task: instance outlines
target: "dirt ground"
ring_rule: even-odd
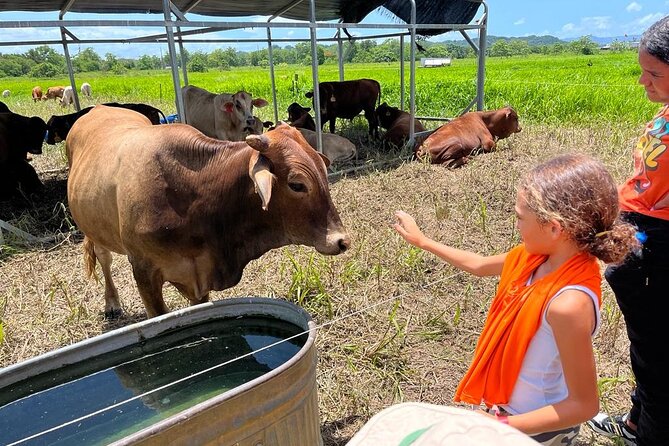
[[[466,370],[497,282],[492,278],[481,279],[456,271],[431,255],[409,247],[391,228],[396,208],[412,213],[425,233],[453,246],[489,254],[505,251],[518,242],[513,212],[515,185],[522,172],[543,159],[565,152],[585,152],[601,158],[620,182],[631,170],[631,150],[638,128],[557,128],[525,125],[522,133],[500,142],[497,152],[477,155],[467,166],[453,170],[404,159],[380,151],[363,153],[355,166],[359,170],[332,176],[331,193],[353,242],[350,251],[335,257],[325,257],[306,247],[292,246],[272,251],[248,265],[238,286],[212,294],[212,301],[233,296],[267,296],[295,301],[310,312],[320,328],[318,334],[318,388],[323,437],[326,446],[343,445],[374,414],[394,403],[414,401],[451,405],[455,388]],[[60,146],[33,162],[46,186],[46,195],[32,201],[21,199],[0,203],[0,218],[38,237],[50,239],[44,244],[26,246],[5,231],[0,263],[0,314],[5,338],[0,346],[0,368],[146,318],[126,258],[115,256],[113,272],[126,314],[113,322],[104,318],[103,285],[85,278],[81,254],[81,237],[67,211],[66,172]],[[633,377],[630,370],[624,322],[608,287],[604,285],[603,325],[595,339],[602,408],[616,414],[626,410]],[[165,286],[166,302],[171,309],[184,308],[188,303],[171,286]],[[614,445],[612,441],[599,439],[586,427],[581,428],[580,445]],[[309,291],[298,295],[296,288]]]

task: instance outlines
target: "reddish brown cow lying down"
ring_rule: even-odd
[[[382,138],[383,141],[391,144],[397,147],[402,147],[405,143],[409,136],[410,130],[410,123],[411,115],[407,112],[403,111],[396,107],[391,107],[384,102],[375,110],[381,127],[387,129]],[[426,130],[424,126],[418,120],[414,120],[414,132],[421,132]]]
[[[466,163],[474,150],[480,149],[484,152],[490,152],[495,148],[497,140],[506,138],[512,134],[521,131],[517,113],[509,106],[500,109],[491,111],[471,112],[465,114],[442,126],[429,136],[416,151],[416,156],[420,158],[428,156],[433,164],[443,164],[448,167],[459,167]]]
[[[126,254],[149,318],[169,311],[163,299],[163,283],[169,282],[194,304],[208,301],[210,290],[223,290],[238,283],[247,264],[272,249],[290,244],[312,245],[321,254],[336,255],[349,248],[350,241],[330,195],[326,169],[326,159],[313,150],[297,129],[283,124],[264,134],[247,136],[244,142],[222,141],[208,137],[188,124],[154,125],[144,116],[132,110],[98,105],[76,121],[68,135],[66,146],[70,170],[67,188],[71,214],[84,236],[84,257],[89,272],[94,272],[96,261],[100,262],[105,280],[106,315],[121,313],[119,297],[111,275],[112,252]]]

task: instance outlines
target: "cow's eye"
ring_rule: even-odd
[[[237,109],[241,110],[242,108],[241,104],[237,103],[236,106]]]
[[[306,186],[302,183],[296,182],[289,182],[288,184],[291,190],[295,192],[300,192],[302,193],[307,191],[307,190]]]

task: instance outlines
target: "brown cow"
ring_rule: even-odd
[[[223,93],[215,94],[195,86],[189,85],[182,88],[185,112],[185,122],[199,130],[207,136],[222,140],[235,141],[243,141],[248,134],[254,132],[255,120],[253,113],[253,107],[264,107],[269,103],[263,98],[252,98],[251,94],[244,91],[240,91],[234,94]]]
[[[391,107],[384,102],[377,108],[376,112],[380,125],[387,130],[382,137],[382,142],[390,144],[398,148],[403,147],[410,133],[410,125],[411,115],[407,112],[403,111],[396,107]],[[414,133],[418,132],[422,132],[426,130],[420,121],[414,119]]]
[[[497,140],[506,138],[513,134],[521,131],[517,114],[513,108],[507,106],[497,110],[489,111],[469,112],[440,127],[426,139],[416,151],[416,155],[420,158],[428,156],[433,164],[443,164],[448,167],[459,167],[466,163],[473,151],[480,148],[484,152],[490,152],[495,148]]]
[[[380,84],[371,78],[338,82],[319,82],[319,93],[321,120],[322,125],[329,121],[330,132],[334,134],[336,118],[354,119],[363,110],[369,125],[369,132],[372,137],[378,137],[378,124],[375,109],[378,99],[380,103]],[[306,92],[306,98],[313,98],[313,92]]]
[[[32,90],[32,97],[34,102],[38,102],[37,101],[42,99],[43,93],[42,88],[39,86],[34,86]]]
[[[64,86],[56,86],[52,87],[48,87],[46,92],[43,96],[42,99],[44,100],[60,98],[62,99],[65,88]]]
[[[298,128],[302,128],[310,130],[315,132],[316,128],[315,123],[309,112],[312,108],[305,108],[295,102],[289,106],[287,110],[288,116],[288,120],[292,126]]]
[[[69,165],[68,200],[73,218],[84,235],[84,254],[89,273],[94,271],[96,259],[100,262],[105,279],[106,315],[114,315],[122,310],[111,275],[111,251],[127,255],[148,316],[152,317],[169,311],[163,300],[162,285],[169,281],[193,304],[208,301],[210,290],[222,290],[238,284],[246,264],[272,249],[289,244],[302,244],[315,247],[321,254],[336,255],[346,250],[350,243],[329,193],[325,159],[309,146],[297,129],[284,124],[262,135],[249,135],[244,142],[220,141],[206,136],[191,126],[182,124],[152,126],[147,118],[136,112],[119,108],[97,106],[77,121],[69,133],[66,146]]]

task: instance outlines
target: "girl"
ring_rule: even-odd
[[[536,167],[525,176],[518,188],[515,209],[518,230],[523,243],[506,253],[490,256],[484,256],[443,245],[423,235],[412,217],[398,210],[395,230],[410,244],[433,253],[454,266],[478,276],[500,275],[499,286],[477,345],[471,365],[455,393],[455,401],[478,405],[482,403],[497,413],[499,420],[528,434],[544,445],[571,445],[578,432],[579,425],[598,412],[597,379],[591,339],[599,325],[599,310],[601,302],[601,277],[597,257],[605,262],[620,262],[637,244],[634,227],[619,221],[616,186],[610,174],[599,161],[584,155],[563,155]]]

